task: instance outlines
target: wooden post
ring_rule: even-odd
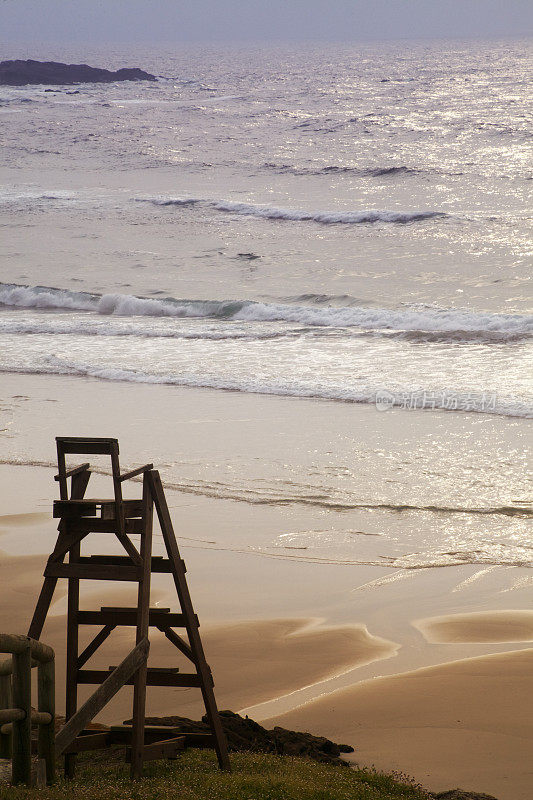
[[[23,783],[31,786],[31,655],[30,642],[28,638],[27,645],[21,651],[13,655],[13,707],[24,711],[24,718],[13,722],[12,763],[12,784]]]
[[[200,686],[207,715],[214,738],[218,762],[221,769],[227,771],[231,770],[226,738],[219,715],[213,690],[212,675],[206,660],[190,595],[185,575],[181,566],[181,559],[159,472],[153,469],[147,475],[158,517],[165,546],[171,566],[172,575],[182,611],[185,616],[187,636],[189,640],[195,666],[200,680]]]
[[[67,641],[66,660],[66,692],[65,715],[67,721],[77,712],[77,681],[78,659],[78,623],[77,616],[79,609],[79,578],[69,578],[68,585]],[[65,754],[64,765],[65,777],[70,779],[74,777],[75,771],[76,753]],[[80,543],[71,548],[69,559],[69,564],[76,562],[80,556]]]
[[[44,759],[46,767],[46,783],[49,785],[55,782],[55,663],[54,659],[38,664],[38,706],[39,712],[48,712],[52,718],[51,723],[39,725],[38,738],[38,754],[40,759]]]
[[[36,640],[39,640],[57,583],[57,578],[51,577],[46,577],[44,581],[28,632],[28,636]],[[84,495],[91,475],[90,470],[85,469],[72,475],[71,494],[71,499],[82,499]],[[65,477],[61,477],[61,468],[65,469],[65,461],[64,454],[60,455],[58,450],[58,460],[60,472],[60,493],[61,499],[68,499],[67,480]],[[66,529],[64,521],[61,521],[59,525],[59,534],[57,546],[63,537]]]
[[[152,536],[153,520],[153,500],[148,481],[145,473],[143,480],[143,529],[140,554],[143,562],[142,575],[138,589],[138,603],[136,637],[136,644],[148,638],[151,571]],[[144,660],[135,674],[134,683],[133,713],[132,718],[131,777],[137,779],[141,777],[143,763],[146,696],[147,660]]]
[[[3,674],[0,674],[0,709],[8,709],[12,707],[11,672]],[[11,733],[0,733],[0,758],[11,759],[12,751],[12,745],[11,743],[12,737]],[[11,658],[6,661],[9,662]]]

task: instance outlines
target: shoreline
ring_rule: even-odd
[[[512,659],[531,652],[529,603],[532,577],[530,568],[494,560],[444,563],[437,552],[471,550],[498,537],[523,537],[524,519],[489,514],[474,516],[419,511],[335,510],[306,499],[332,490],[355,493],[356,501],[421,505],[478,505],[468,491],[469,469],[493,463],[492,453],[507,452],[523,429],[522,421],[395,411],[380,414],[365,406],[339,407],[333,417],[321,402],[305,401],[305,416],[294,399],[80,381],[66,377],[5,376],[4,408],[10,408],[0,470],[4,499],[0,512],[0,580],[10,590],[0,609],[0,631],[25,632],[41,583],[43,566],[58,533],[50,509],[55,494],[53,435],[70,432],[119,436],[123,470],[152,460],[161,471],[182,555],[187,565],[189,584],[220,707],[248,713],[260,723],[283,718],[293,730],[299,718],[317,734],[329,735],[327,707],[346,694],[349,709],[369,687],[388,686],[391,707],[423,670],[436,670],[446,695],[450,674],[489,658],[501,658],[506,665],[490,693],[501,694],[499,686],[515,687],[518,699],[524,696],[520,678],[512,675]],[[403,734],[371,732],[379,713],[379,697],[372,697],[364,728],[354,729],[347,713],[338,739],[356,747],[356,758],[370,764],[395,755],[396,738],[422,742],[428,778],[406,749],[393,766],[416,776],[424,786],[440,779],[438,753],[449,753],[445,790],[456,785],[495,795],[500,800],[518,800],[519,780],[505,793],[504,783],[484,784],[480,778],[496,763],[488,744],[485,753],[453,726],[435,728],[443,711],[433,708],[431,748],[422,734],[404,734],[421,708],[416,696],[405,712]],[[193,718],[203,710],[194,690],[152,691],[147,711],[155,716],[172,712]],[[500,495],[498,481],[482,471],[475,476],[488,482],[478,504],[490,508],[526,498],[521,479]],[[65,591],[61,586],[42,640],[56,646],[60,665],[64,648]],[[82,607],[93,608],[103,604],[132,605],[135,601],[125,586],[107,587],[104,601],[96,582],[82,595]],[[107,721],[121,721],[131,715],[129,689],[105,712]],[[153,604],[177,607],[163,575],[153,581]],[[130,642],[118,635],[100,655],[103,667],[116,662]],[[154,636],[153,663],[175,665],[175,654]],[[459,770],[453,742],[472,755],[472,778]],[[108,493],[107,476],[94,473],[91,494]],[[469,437],[480,444],[474,456],[458,473]],[[515,626],[512,643],[501,635],[502,619]],[[100,552],[114,552],[114,541],[99,539]],[[493,708],[490,723],[497,727],[504,711]],[[467,711],[476,705],[467,693],[460,702]],[[506,750],[510,773],[516,770],[514,756]],[[454,445],[453,460],[446,462],[445,453]],[[134,482],[127,490],[136,496],[140,486]],[[162,545],[155,535],[154,556]],[[64,698],[58,689],[58,711]],[[405,423],[398,429],[398,413]]]
[[[530,723],[533,711],[533,647],[527,650],[461,660],[403,674],[369,680],[310,703],[296,710],[267,720],[269,726],[277,725],[348,740],[357,750],[347,759],[363,766],[373,766],[381,770],[407,773],[432,791],[444,791],[454,785],[466,790],[490,793],[500,800],[527,800],[531,797],[532,777],[530,762],[532,735]]]

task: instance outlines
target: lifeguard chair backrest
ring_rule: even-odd
[[[69,499],[67,482],[66,455],[71,454],[101,454],[110,456],[114,491],[114,497],[116,505],[116,518],[122,530],[123,526],[122,491],[121,487],[119,457],[119,447],[118,440],[113,438],[83,437],[56,437],[58,465],[58,478],[60,489],[60,499],[65,500]]]

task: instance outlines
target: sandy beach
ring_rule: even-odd
[[[306,730],[354,746],[353,762],[407,774],[429,790],[468,789],[504,800],[533,800],[533,684],[531,391],[530,54],[526,13],[489,1],[481,15],[468,3],[353,3],[292,4],[234,3],[157,4],[136,0],[129,16],[105,3],[101,14],[81,0],[59,16],[43,4],[8,4],[0,78],[2,247],[0,283],[0,632],[26,633],[58,533],[51,506],[58,493],[55,437],[111,437],[119,441],[121,473],[151,462],[160,473],[219,705],[262,723]],[[64,712],[67,595],[61,579],[40,638],[57,651],[57,712]],[[80,609],[137,605],[137,583],[105,579],[81,582]],[[147,714],[198,717],[205,711],[197,688],[150,688]],[[112,71],[138,66],[144,79],[48,85],[25,80],[51,80],[50,59],[64,77],[81,63]],[[105,670],[121,662],[133,646],[135,629],[115,628],[85,667]],[[158,630],[150,630],[150,666],[192,671],[190,664]],[[87,497],[111,497],[109,456],[79,457],[92,463]],[[150,606],[180,612],[169,573],[152,575]],[[126,687],[102,710],[100,722],[120,722],[132,716],[132,687]],[[116,536],[99,533],[82,541],[82,555],[124,555]],[[142,477],[123,482],[124,499],[140,498]],[[99,633],[97,627],[80,626],[80,650]],[[152,545],[153,556],[167,555],[157,522]],[[82,684],[80,702],[94,689]]]
[[[435,791],[448,790],[453,775],[453,784],[462,788],[491,794],[502,800],[530,800],[533,775],[531,761],[531,727],[533,688],[533,648],[526,651],[464,660],[391,677],[366,681],[350,689],[327,696],[295,711],[270,720],[271,724],[324,733],[334,739],[344,738],[357,743],[353,760],[361,764],[374,765],[379,769],[400,771],[412,775],[423,785]]]
[[[44,563],[57,535],[50,504],[55,496],[53,434],[79,428],[79,404],[93,411],[85,419],[83,433],[119,434],[124,468],[153,459],[156,450],[167,492],[208,659],[213,670],[218,706],[245,713],[269,726],[279,724],[320,734],[354,745],[357,763],[403,771],[435,791],[458,786],[492,794],[500,800],[530,800],[531,775],[527,755],[531,747],[530,710],[533,614],[529,609],[530,569],[471,563],[406,570],[376,563],[376,556],[388,546],[383,534],[411,538],[410,546],[421,551],[430,532],[452,530],[457,539],[477,524],[475,515],[465,524],[460,515],[441,518],[436,513],[349,509],[341,513],[323,504],[311,505],[299,495],[290,502],[248,502],[236,492],[242,476],[237,475],[233,486],[214,481],[228,476],[227,466],[214,469],[201,459],[213,445],[219,456],[239,447],[230,430],[260,417],[264,467],[269,468],[269,436],[275,429],[287,452],[306,443],[307,427],[299,426],[299,413],[292,400],[148,387],[157,425],[143,436],[142,414],[144,387],[125,388],[87,380],[81,385],[70,378],[19,376],[10,393],[32,399],[13,401],[12,431],[16,448],[5,450],[0,476],[4,488],[0,524],[1,631],[25,632],[39,590]],[[199,716],[203,709],[196,689],[153,690],[149,694],[148,713]],[[57,649],[59,687],[64,679],[65,587],[60,584],[42,638]],[[82,608],[133,604],[134,596],[126,586],[93,584],[82,592]],[[314,432],[324,450],[338,448],[349,417],[356,420],[359,440],[371,408],[339,408],[334,429]],[[115,665],[132,643],[131,629],[111,636],[94,660],[95,666]],[[152,636],[151,663],[187,667],[161,635]],[[106,709],[101,721],[117,722],[131,715],[131,696],[127,688]],[[286,532],[333,530],[332,544],[320,552]],[[429,422],[428,415],[407,415],[402,445],[406,453]],[[168,455],[179,449],[197,453],[197,462],[184,466],[189,475],[181,490],[174,476],[178,468]],[[441,441],[463,435],[476,420],[441,417]],[[153,582],[152,605],[176,607],[172,588],[164,575]],[[514,423],[489,422],[486,448],[517,434]],[[502,514],[495,521],[479,518],[495,530],[519,530],[523,519]],[[378,415],[380,444],[397,436],[393,415]],[[45,427],[35,426],[35,408],[46,403],[50,413]],[[211,435],[221,419],[226,419],[226,441]],[[93,475],[95,493],[106,488],[106,474]],[[98,539],[99,552],[118,552],[112,541]],[[308,413],[320,421],[321,404],[308,400]],[[102,395],[110,411],[104,425],[97,406]],[[162,437],[172,404],[174,426]],[[334,550],[349,529],[352,542]],[[403,479],[402,487],[418,479],[415,471]],[[127,490],[133,497],[139,490],[134,482]],[[154,553],[162,547],[156,533]],[[253,452],[260,442],[247,442]]]

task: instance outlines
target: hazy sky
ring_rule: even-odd
[[[0,0],[0,37],[1,41],[88,42],[148,42],[279,40],[364,40],[413,37],[500,36],[533,33],[533,2],[529,0]]]

